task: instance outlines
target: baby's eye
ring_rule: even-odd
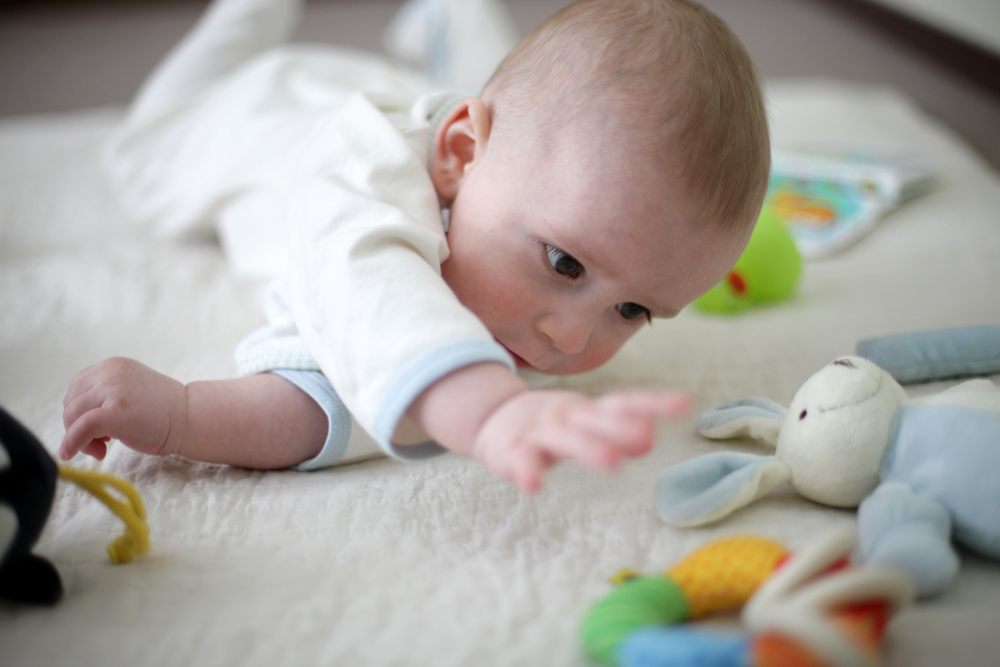
[[[556,273],[573,278],[578,277],[583,271],[583,267],[578,260],[556,247],[545,243],[545,251],[549,264]]]
[[[647,320],[651,321],[651,312],[646,308],[638,304],[630,302],[625,302],[617,305],[616,308],[624,319],[628,320],[632,320],[640,317],[645,316]]]

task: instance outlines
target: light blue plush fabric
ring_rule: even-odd
[[[655,487],[655,504],[660,517],[669,524],[682,525],[691,519],[705,516],[713,512],[737,495],[758,468],[773,461],[773,457],[769,457],[726,451],[718,451],[690,460],[666,470],[659,478]]]
[[[884,482],[898,481],[909,485],[916,493],[934,498],[951,512],[955,539],[990,556],[1000,558],[1000,414],[963,407],[935,405],[915,405],[900,408],[893,426],[893,440],[883,459],[880,475]]]
[[[862,561],[867,564],[898,567],[907,573],[921,596],[935,595],[946,589],[959,570],[958,557],[951,545],[951,521],[947,509],[933,498],[917,494],[908,485],[897,482],[888,482],[880,485],[859,507],[859,550]]]
[[[616,652],[617,663],[623,667],[751,667],[751,656],[748,639],[742,636],[693,630],[681,627],[650,627],[635,631],[623,641]]]
[[[937,405],[911,405],[900,408],[893,423],[890,441],[879,472],[883,484],[859,507],[859,539],[863,557],[867,561],[901,565],[913,575],[920,595],[940,592],[957,570],[957,560],[950,547],[950,538],[994,558],[1000,558],[1000,414],[968,408]]]
[[[888,372],[899,382],[908,383],[950,378],[1000,373],[1000,325],[984,325],[978,326],[906,333],[864,340],[857,344],[857,354],[870,360]]]
[[[779,423],[783,420],[786,412],[785,408],[771,400],[761,397],[749,397],[732,401],[704,412],[699,416],[696,426],[701,431],[707,431],[720,426],[753,418],[775,420]]]

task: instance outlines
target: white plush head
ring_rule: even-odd
[[[877,485],[880,464],[888,442],[892,422],[900,403],[907,398],[905,391],[888,373],[866,359],[850,356],[837,358],[806,381],[798,391],[788,409],[759,396],[734,401],[701,415],[698,430],[708,438],[721,439],[748,436],[776,447],[773,457],[733,452],[715,452],[671,468],[662,475],[656,488],[657,508],[662,518],[675,525],[692,526],[713,522],[767,494],[773,488],[787,481],[805,497],[825,504],[844,507],[856,507]]]
[[[803,496],[825,504],[853,508],[877,486],[879,466],[889,438],[890,427],[897,409],[907,394],[891,376],[872,362],[858,357],[841,357],[826,366],[805,382],[793,398],[779,431],[775,456],[790,466],[792,484]]]

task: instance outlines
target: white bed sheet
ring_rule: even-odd
[[[800,547],[828,526],[853,520],[853,512],[820,507],[784,492],[707,529],[675,530],[657,520],[651,499],[654,480],[667,466],[723,446],[757,452],[751,443],[711,443],[694,434],[692,418],[663,425],[655,452],[607,476],[564,465],[550,475],[545,492],[530,498],[458,456],[409,465],[383,459],[314,473],[264,472],[141,456],[117,445],[102,464],[78,458],[73,465],[99,468],[130,479],[145,497],[152,529],[152,552],[130,565],[112,566],[103,550],[121,526],[104,507],[72,486],[60,484],[48,525],[34,551],[52,560],[64,578],[66,597],[52,609],[0,604],[0,665],[56,665],[584,665],[576,625],[589,605],[609,589],[608,577],[623,567],[652,572],[664,568],[717,535],[751,531]],[[731,318],[688,313],[646,329],[603,369],[570,379],[533,378],[537,384],[565,383],[592,392],[637,385],[688,389],[698,410],[753,393],[786,403],[806,377],[863,338],[894,332],[1000,322],[1000,177],[950,133],[889,90],[819,81],[771,84],[769,94],[775,147],[827,140],[920,151],[941,175],[938,188],[889,215],[861,242],[839,256],[807,265],[794,300]],[[53,452],[62,438],[61,397],[75,372],[110,355],[131,356],[184,381],[233,376],[235,342],[262,322],[259,284],[232,278],[216,245],[172,245],[153,240],[123,219],[96,165],[97,148],[121,112],[105,109],[62,115],[0,119],[0,403],[26,423]],[[886,663],[902,667],[992,664],[1000,649],[1000,564],[964,553],[962,574],[945,596],[904,610],[889,627]],[[947,382],[909,388],[914,394],[941,389]]]

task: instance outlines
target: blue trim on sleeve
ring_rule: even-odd
[[[376,440],[391,457],[408,461],[422,460],[443,453],[444,449],[433,441],[412,445],[398,446],[391,442],[391,438],[407,409],[426,388],[449,373],[464,367],[478,363],[497,362],[506,366],[512,371],[516,370],[513,360],[503,347],[493,341],[477,339],[450,343],[424,354],[407,367],[388,390],[376,415],[373,427]]]
[[[335,465],[339,462],[347,448],[351,432],[352,417],[326,377],[319,371],[279,369],[271,372],[289,381],[301,389],[317,402],[329,419],[329,428],[326,440],[320,452],[314,457],[293,467],[297,470],[308,471]]]

